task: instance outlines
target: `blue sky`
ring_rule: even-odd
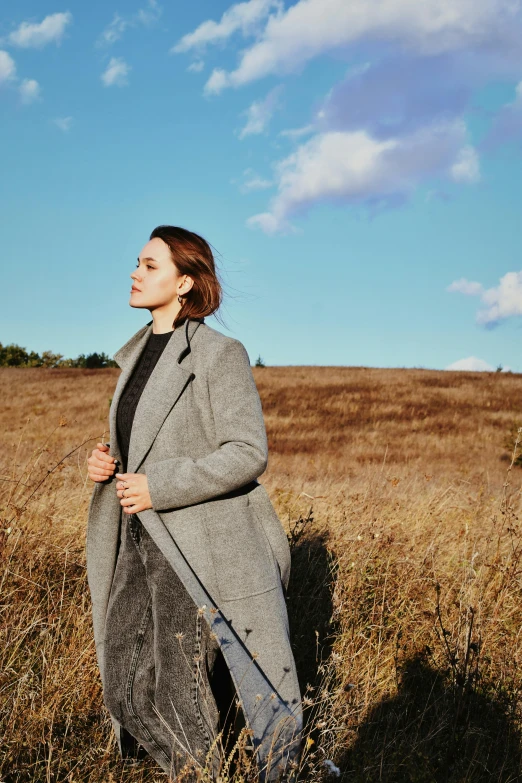
[[[522,8],[512,0],[385,0],[322,0],[173,3],[145,0],[117,5],[103,2],[56,4],[21,0],[0,14],[0,102],[3,286],[0,341],[71,356],[100,350],[112,355],[151,315],[129,306],[129,281],[138,254],[156,224],[171,223],[200,233],[215,247],[227,294],[222,312],[227,328],[210,317],[207,323],[243,341],[253,362],[259,354],[270,365],[356,365],[390,367],[507,367],[521,373],[522,275],[520,257],[522,214]]]

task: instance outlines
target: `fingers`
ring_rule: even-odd
[[[129,514],[136,513],[145,509],[146,506],[144,505],[143,501],[140,501],[138,495],[133,497],[124,497],[120,499],[120,504],[123,510],[124,511]]]
[[[110,465],[110,464],[95,460],[89,461],[90,470],[94,472],[103,473],[106,475],[113,475],[115,470],[116,465]]]
[[[135,514],[143,510],[144,510],[144,506],[141,505],[137,503],[133,506],[133,505],[127,507],[123,507],[123,511],[127,514],[129,515],[131,514]]]
[[[87,462],[93,465],[98,465],[103,468],[106,468],[108,464],[115,468],[118,462],[111,454],[108,454],[100,449],[93,449],[92,453]]]
[[[109,463],[113,464],[116,462],[115,458],[111,456],[108,452],[109,451],[108,447],[101,443],[97,443],[97,449],[93,449],[92,456],[100,461]]]
[[[93,450],[91,455],[88,459],[88,469],[89,477],[94,481],[103,481],[112,476],[118,464],[114,457],[107,453],[109,449],[104,443],[98,443],[97,448]]]
[[[120,479],[116,484],[117,496],[120,498],[126,497],[128,498],[132,496],[135,497],[137,496],[136,487],[132,487],[129,479]]]
[[[139,500],[139,493],[136,491],[137,487],[131,487],[128,480],[121,479],[116,485],[117,489],[117,495],[120,499],[120,504],[124,510],[130,510],[130,513],[135,513],[136,511],[143,510]],[[127,475],[125,474],[117,474],[120,475]]]
[[[96,480],[105,480],[113,475],[114,471],[114,468],[106,467],[95,464],[90,463],[88,473],[91,479]]]

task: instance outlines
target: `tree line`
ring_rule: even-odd
[[[118,367],[117,363],[105,353],[80,354],[77,358],[65,358],[60,354],[55,354],[50,351],[45,351],[40,354],[33,351],[28,352],[25,348],[13,343],[5,346],[0,342],[0,367],[12,366],[23,367],[71,368],[95,368]]]

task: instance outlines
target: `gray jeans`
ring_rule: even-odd
[[[166,771],[174,776],[187,760],[194,759],[203,765],[207,752],[218,731],[229,726],[235,692],[217,641],[212,638],[209,627],[181,582],[137,517],[122,511],[121,540],[107,611],[104,656],[104,703],[122,727],[122,756],[137,756],[137,743]],[[217,749],[211,762],[214,769],[220,761]]]

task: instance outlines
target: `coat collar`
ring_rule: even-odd
[[[134,366],[152,331],[152,327],[153,321],[150,321],[130,338],[112,357],[124,371],[130,362]],[[179,327],[174,332],[167,345],[165,350],[169,349],[169,353],[172,354],[171,346],[174,345],[180,348],[180,353],[176,358],[176,362],[180,362],[186,352],[190,352],[190,340],[200,324],[204,322],[204,318],[189,318]]]
[[[200,324],[204,322],[203,318],[186,320],[183,325],[175,329],[152,372],[142,393],[135,411],[130,441],[126,472],[135,473],[143,461],[166,417],[194,375],[191,371],[189,361],[185,366],[180,363],[191,351],[190,342]],[[124,388],[132,373],[152,331],[152,320],[134,335],[114,355],[114,359],[122,369],[112,399],[109,417],[110,422],[111,454],[122,461],[121,453],[117,438],[116,416],[118,404]]]

